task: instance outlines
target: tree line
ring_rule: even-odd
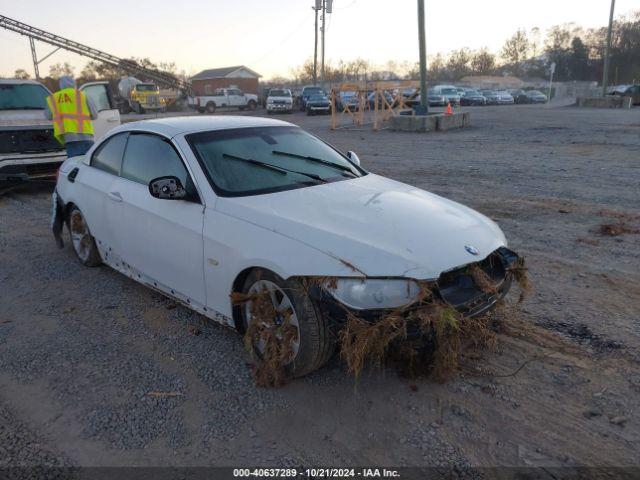
[[[467,48],[455,50],[446,55],[438,53],[428,59],[428,81],[455,81],[469,75],[511,75],[523,78],[537,77],[547,78],[551,62],[556,64],[554,78],[558,81],[600,81],[602,77],[607,26],[586,29],[575,24],[569,23],[551,27],[543,34],[539,27],[528,30],[520,29],[507,39],[499,52],[492,52],[485,48],[474,50]],[[627,16],[619,16],[613,23],[609,79],[612,84],[640,82],[640,9]],[[325,65],[325,79],[329,82],[417,79],[419,75],[419,63],[389,61],[382,65],[375,65],[362,57],[352,60],[327,61]],[[57,81],[61,75],[77,76],[79,83],[105,78],[115,84],[124,73],[121,69],[91,60],[77,75],[73,66],[68,63],[50,65],[49,75],[42,80],[52,90],[57,89]],[[302,65],[292,70],[289,77],[273,77],[267,83],[276,84],[294,83],[307,85],[313,81],[313,62],[310,58]],[[187,79],[185,71],[178,73],[175,63],[155,63],[147,58],[131,58],[142,66]],[[13,75],[18,78],[30,78],[29,72],[19,68]],[[318,78],[322,75],[318,64]]]
[[[559,81],[598,81],[602,79],[607,27],[584,28],[571,23],[551,27],[544,34],[538,27],[530,30],[519,29],[507,39],[499,52],[495,53],[485,48],[474,50],[467,48],[455,50],[446,55],[439,53],[429,58],[427,76],[429,81],[455,81],[469,75],[511,75],[523,78],[548,77],[550,63],[556,63],[554,78]],[[610,83],[615,84],[640,82],[640,10],[626,16],[619,16],[613,23],[610,57]],[[419,75],[419,63],[389,61],[383,65],[374,65],[365,59],[360,58],[350,61],[330,62],[324,66],[326,81],[333,82],[417,79]],[[311,82],[313,77],[313,63],[310,58],[303,65],[291,71],[291,78],[274,78],[274,83],[287,81],[304,84]]]

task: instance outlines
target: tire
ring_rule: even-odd
[[[282,295],[282,301],[286,306],[285,295],[294,313],[291,322],[295,325],[294,318],[297,322],[298,332],[298,344],[297,351],[292,359],[285,367],[287,374],[293,377],[300,377],[318,369],[328,361],[335,351],[336,343],[330,329],[328,320],[324,318],[315,304],[306,293],[299,281],[291,279],[285,281],[280,277],[272,272],[266,270],[256,269],[249,273],[244,283],[242,293],[246,294],[259,292],[261,288],[275,286],[274,290],[279,289],[275,296]],[[241,307],[241,317],[244,329],[247,330],[250,305],[247,304]]]
[[[252,111],[256,110],[257,106],[257,104],[254,100],[250,100],[247,105],[248,109]]]
[[[213,102],[208,102],[205,107],[205,111],[208,113],[212,114],[215,113],[216,109],[216,104]]]
[[[70,210],[67,219],[67,224],[69,232],[71,244],[75,254],[79,261],[84,265],[90,267],[95,267],[100,265],[102,261],[93,236],[91,234],[81,211],[74,205]]]

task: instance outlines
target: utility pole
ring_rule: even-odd
[[[34,70],[36,80],[40,79],[38,62],[37,57],[34,40],[33,37],[29,37],[30,44],[32,57],[33,60]]]
[[[326,14],[326,0],[322,0],[322,11],[321,42],[322,47],[321,60],[321,81],[324,89],[325,77],[325,36]]]
[[[603,97],[606,96],[606,91],[608,83],[609,65],[609,61],[612,32],[613,21],[614,13],[615,0],[611,0],[610,14],[609,21],[607,37],[607,42],[605,48],[605,54],[603,70],[603,80],[602,91]]]
[[[320,0],[316,0],[315,4],[312,8],[314,9],[315,13],[315,17],[314,40],[314,51],[313,72],[313,85],[317,84],[317,65],[318,43],[318,12],[320,8]]]
[[[428,113],[427,88],[427,72],[426,49],[425,18],[425,13],[424,0],[418,0],[418,23],[419,43],[420,77],[420,106],[418,114],[425,115]]]

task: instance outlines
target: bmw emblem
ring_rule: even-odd
[[[479,251],[474,247],[470,245],[465,245],[465,250],[470,254],[475,256],[479,255]]]

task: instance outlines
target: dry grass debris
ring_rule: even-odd
[[[502,299],[491,313],[467,318],[437,294],[433,282],[419,282],[420,292],[412,303],[389,311],[381,317],[371,321],[344,307],[346,320],[338,332],[340,355],[350,373],[358,378],[367,364],[379,369],[391,360],[405,376],[414,377],[420,375],[429,376],[438,381],[445,381],[458,371],[461,352],[470,349],[480,352],[495,349],[504,303]],[[287,366],[293,358],[293,345],[298,337],[298,329],[290,323],[290,314],[279,316],[266,289],[259,293],[247,294],[234,293],[231,297],[234,305],[249,305],[251,319],[244,337],[245,346],[254,361],[254,378],[257,386],[276,387],[284,385],[288,381]],[[507,268],[507,272],[520,288],[519,304],[531,289],[524,260],[520,257]],[[497,294],[498,289],[491,277],[477,265],[471,265],[466,269],[479,290],[487,294]],[[333,277],[308,277],[300,279],[302,293],[309,294],[314,287],[322,293],[336,288],[337,279]],[[408,332],[413,333],[408,341]]]
[[[251,355],[254,362],[253,374],[256,385],[262,387],[279,387],[287,383],[289,377],[286,367],[291,361],[294,354],[293,347],[295,341],[298,337],[298,329],[290,323],[291,312],[283,312],[280,320],[268,291],[264,288],[261,292],[247,295],[235,292],[231,295],[233,305],[241,305],[250,304],[250,314],[252,320],[247,327],[244,337],[245,348]]]
[[[620,221],[616,223],[601,224],[599,228],[599,233],[604,236],[610,236],[614,237],[619,236],[625,234],[636,234],[640,233],[639,229],[629,226],[625,221]]]

